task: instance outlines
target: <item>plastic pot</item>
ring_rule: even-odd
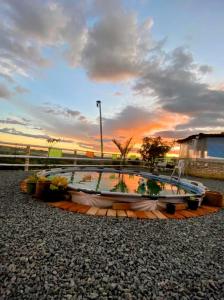
[[[188,208],[191,210],[197,210],[197,209],[199,206],[199,200],[188,200]]]
[[[49,190],[45,190],[43,195],[44,199],[44,201],[49,202],[63,201],[65,199],[66,191],[60,190],[53,190],[47,189]]]
[[[38,181],[36,187],[36,191],[35,195],[36,197],[41,199],[42,198],[44,197],[45,192],[49,189],[51,182],[52,181]]]
[[[166,212],[170,214],[175,214],[176,208],[174,204],[170,203],[168,203],[166,207]]]

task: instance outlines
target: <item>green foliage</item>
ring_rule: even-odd
[[[32,175],[27,178],[27,182],[30,183],[36,183],[38,180],[38,178],[36,174],[34,175]]]
[[[120,152],[121,158],[122,163],[125,163],[128,153],[130,152],[133,147],[132,143],[131,145],[132,138],[133,137],[129,138],[122,146],[121,142],[120,142],[116,139],[111,140],[113,141],[113,142],[117,147]]]
[[[143,143],[139,151],[142,157],[142,159],[148,163],[151,169],[154,169],[156,163],[156,159],[166,156],[164,155],[170,150],[171,146],[172,145],[168,145],[168,143],[164,142],[161,137],[146,137],[143,139]]]

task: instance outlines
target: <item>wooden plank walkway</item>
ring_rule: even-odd
[[[100,207],[96,213],[97,216],[106,216],[107,212],[107,209],[101,208]]]
[[[148,219],[157,219],[157,216],[151,211],[145,211],[145,213]]]
[[[96,215],[96,214],[98,210],[98,208],[96,207],[90,207],[88,211],[87,210],[86,214],[91,215]]]
[[[220,210],[220,208],[207,206],[202,205],[201,207],[194,211],[187,209],[179,210],[174,213],[176,214],[168,214],[167,212],[158,210],[152,211],[135,211],[128,209],[112,209],[93,207],[88,206],[75,203],[68,201],[61,201],[57,202],[49,202],[48,204],[51,206],[72,212],[90,215],[95,216],[120,217],[136,218],[141,219],[175,219],[180,220],[182,219],[198,217],[214,213]]]
[[[161,212],[157,210],[151,212],[154,214],[155,214],[156,217],[160,219],[167,219],[167,217]]]
[[[120,217],[127,217],[127,215],[125,211],[126,210],[117,210],[117,216]]]
[[[117,211],[113,209],[108,209],[107,214],[107,216],[112,217],[116,217],[117,215]]]

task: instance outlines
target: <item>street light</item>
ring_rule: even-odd
[[[96,106],[99,107],[100,121],[100,131],[101,145],[101,156],[103,159],[103,144],[102,129],[102,121],[101,106],[101,101],[99,100],[96,101]]]

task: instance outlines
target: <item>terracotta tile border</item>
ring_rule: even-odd
[[[164,211],[154,210],[156,211],[142,211],[124,210],[118,209],[118,210],[94,207],[92,207],[85,205],[78,204],[70,201],[62,201],[58,202],[48,202],[49,205],[53,207],[58,208],[72,212],[84,214],[94,216],[121,217],[125,218],[152,219],[182,219],[198,217],[216,212],[220,210],[220,208],[215,207],[201,206],[198,210],[194,211],[186,209],[175,212],[175,214],[169,214]]]

